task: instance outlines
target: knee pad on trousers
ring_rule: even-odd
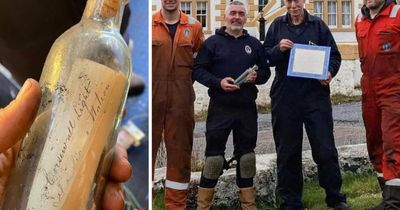
[[[256,164],[255,153],[253,152],[249,152],[251,153],[247,153],[240,156],[239,161],[240,177],[244,179],[254,178],[256,171]]]
[[[204,177],[211,180],[215,180],[218,179],[221,174],[222,173],[225,160],[225,158],[221,155],[217,155],[219,156],[210,156],[206,157],[205,163],[202,174],[203,174]]]

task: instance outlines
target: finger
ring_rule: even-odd
[[[234,84],[228,84],[227,87],[231,89],[239,89],[239,86]]]
[[[285,49],[290,49],[291,47],[291,45],[286,43],[285,43],[281,46]]]
[[[128,156],[126,151],[120,144],[116,144],[115,152],[112,164],[110,170],[109,179],[116,182],[123,182],[127,181],[130,177],[132,173],[132,169],[131,165],[128,160]]]
[[[226,90],[226,91],[230,92],[240,89],[238,86],[229,86],[231,87],[227,87]]]
[[[239,90],[241,88],[239,86],[235,85],[233,86],[233,90]]]
[[[230,86],[228,86],[224,89],[227,91],[231,91],[234,90],[234,87]]]
[[[291,48],[293,47],[293,43],[286,43],[286,47],[290,49]]]
[[[41,95],[40,86],[36,81],[32,79],[28,79],[24,84],[18,95],[16,99],[9,104],[6,108],[0,110],[0,138],[1,142],[0,147],[0,152],[3,152],[14,145],[18,141],[26,134],[36,116],[40,101]]]
[[[117,183],[109,182],[111,183],[107,183],[104,194],[103,201],[102,205],[104,210],[123,210],[124,208],[124,197],[122,188],[121,184]]]
[[[234,79],[230,77],[229,77],[225,79],[229,82],[227,83],[231,85],[233,82],[234,84]]]

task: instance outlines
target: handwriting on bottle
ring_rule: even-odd
[[[38,171],[35,176],[28,203],[28,209],[79,209],[85,206],[92,187],[92,183],[104,148],[108,142],[108,138],[114,138],[113,132],[127,84],[127,80],[124,75],[105,66],[86,59],[79,59],[73,64],[70,76],[64,86],[57,87],[59,104],[56,108],[52,126],[49,131],[41,158],[38,165]]]

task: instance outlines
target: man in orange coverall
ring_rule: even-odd
[[[194,104],[195,96],[192,84],[192,69],[194,61],[193,58],[203,42],[203,38],[202,25],[195,19],[185,14],[179,10],[180,0],[162,0],[162,9],[153,15],[152,20],[152,114],[152,123],[153,127],[152,132],[153,147],[152,151],[153,177],[154,175],[155,162],[162,136],[165,143],[167,154],[167,172],[165,184],[165,206],[167,210],[171,209],[176,210],[186,209],[186,202],[190,178],[191,166],[191,157],[193,137],[194,121],[193,117],[194,113]]]
[[[366,0],[365,4],[357,18],[355,25],[356,29],[356,34],[359,46],[359,53],[363,75],[361,81],[361,85],[363,94],[362,101],[362,106],[363,116],[366,132],[367,143],[369,155],[375,171],[377,172],[379,182],[383,191],[383,200],[379,205],[370,209],[400,209],[400,5],[396,5],[395,0]]]

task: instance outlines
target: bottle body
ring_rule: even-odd
[[[47,58],[40,81],[42,92],[42,99],[38,114],[31,129],[23,141],[15,166],[7,185],[2,209],[92,209],[94,204],[101,196],[106,178],[112,159],[112,148],[115,144],[117,132],[126,98],[131,68],[130,52],[118,31],[109,22],[86,18],[59,37],[53,45]]]

